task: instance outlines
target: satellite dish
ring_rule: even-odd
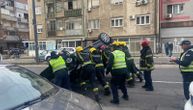
[[[104,33],[102,33],[98,36],[99,40],[100,40],[105,44],[107,45],[111,43],[111,38],[108,34]]]

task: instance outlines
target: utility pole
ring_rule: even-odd
[[[33,15],[33,19],[32,23],[33,21],[34,31],[34,35],[35,47],[35,51],[36,63],[37,63],[40,61],[38,60],[39,52],[38,40],[37,31],[36,19],[35,8],[35,0],[32,0],[32,9]]]

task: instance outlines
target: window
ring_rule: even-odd
[[[167,13],[170,14],[179,14],[183,13],[184,8],[184,4],[175,4],[173,5],[168,5],[167,8]]]
[[[139,25],[145,25],[150,24],[150,19],[149,15],[141,15],[143,16],[138,16],[136,20],[136,24]]]
[[[57,2],[55,6],[56,12],[61,12],[63,9],[63,2]]]
[[[37,25],[37,33],[39,34],[43,32],[43,26],[41,25]]]
[[[59,30],[63,30],[63,26],[64,28],[63,24],[63,20],[57,20],[56,23],[57,21],[56,29]]]
[[[73,3],[74,2],[70,1],[68,3],[68,7],[69,11],[71,9],[73,9]]]
[[[29,50],[35,50],[35,43],[34,42],[30,42],[28,46]]]
[[[123,18],[112,18],[111,22],[111,26],[114,27],[123,27]]]
[[[36,15],[40,15],[41,13],[41,7],[36,7],[35,10]]]
[[[50,21],[49,26],[49,31],[55,31],[56,29],[55,25],[56,27],[55,22],[56,21]]]
[[[39,42],[38,46],[39,44],[39,50],[46,50],[46,42]]]
[[[111,0],[111,3],[115,5],[118,5],[123,3],[123,0]]]
[[[89,27],[92,29],[99,29],[100,27],[100,23],[98,19],[96,20],[91,20],[89,23]]]
[[[74,23],[70,22],[66,22],[66,29],[69,30],[74,30]]]

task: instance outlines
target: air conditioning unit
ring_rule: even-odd
[[[86,10],[89,12],[91,12],[91,7],[90,7]]]
[[[170,19],[174,16],[170,13],[166,15],[165,17],[166,19]]]
[[[136,2],[136,6],[140,6],[141,5],[141,1],[139,0],[137,1]]]
[[[144,4],[142,5],[148,4],[148,0],[141,0],[141,4]]]
[[[92,31],[91,27],[90,29],[89,27],[88,32],[91,33]]]
[[[130,16],[130,20],[135,20],[135,15],[131,15],[133,16]]]

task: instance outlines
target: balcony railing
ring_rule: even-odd
[[[68,35],[82,35],[83,33],[82,29],[76,29],[74,30],[65,30],[65,34]]]
[[[52,36],[56,36],[56,31],[52,30],[53,31],[48,31],[48,35],[49,37]]]
[[[73,10],[70,10],[64,11],[64,16],[67,17],[73,17],[82,16],[82,9],[77,9]]]
[[[55,16],[55,14],[53,13],[49,13],[49,11],[47,15],[49,19],[50,18],[54,18]]]
[[[6,9],[13,11],[15,9],[11,6],[5,6]]]
[[[19,18],[18,17],[18,22],[21,23],[28,23],[28,20],[27,19]]]
[[[18,28],[18,31],[21,32],[29,32],[29,29],[27,28]]]
[[[54,0],[46,0],[46,2],[47,4],[54,3]]]
[[[3,14],[1,14],[1,18],[4,19],[12,21],[17,21],[17,18],[16,17]]]

